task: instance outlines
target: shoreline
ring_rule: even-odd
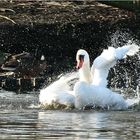
[[[137,17],[135,13],[110,6],[96,2],[91,1],[86,3],[80,2],[28,2],[14,2],[12,3],[0,2],[0,50],[5,53],[18,54],[24,51],[32,54],[39,59],[43,55],[45,56],[47,64],[49,67],[45,73],[44,72],[45,78],[54,75],[58,75],[63,72],[64,68],[68,70],[72,69],[75,65],[75,57],[76,51],[80,48],[86,49],[92,55],[91,60],[93,61],[102,51],[105,48],[110,44],[110,36],[114,33],[119,30],[122,32],[128,32],[138,40],[140,40],[140,34],[139,17]],[[124,44],[129,40],[125,39]]]

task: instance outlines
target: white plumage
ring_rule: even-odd
[[[80,49],[77,53],[76,57],[77,63],[77,67],[79,67],[79,80],[75,85],[73,91],[68,84],[69,81],[73,79],[78,77],[76,73],[72,73],[71,76],[65,77],[65,76],[56,81],[46,88],[41,90],[40,92],[39,99],[40,103],[44,105],[50,105],[54,103],[55,103],[68,106],[73,106],[76,108],[81,109],[86,106],[94,106],[98,107],[115,109],[117,110],[124,109],[128,108],[127,102],[125,100],[120,94],[113,92],[109,89],[106,87],[107,83],[107,79],[106,79],[108,75],[109,69],[115,65],[117,60],[119,59],[123,59],[127,55],[133,55],[137,52],[138,52],[139,48],[137,45],[133,44],[129,44],[122,47],[116,48],[110,47],[102,52],[100,56],[99,56],[95,59],[91,68],[90,70],[90,66],[89,56],[88,53],[84,50]]]

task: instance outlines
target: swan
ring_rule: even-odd
[[[109,108],[117,110],[121,110],[129,108],[128,107],[128,105],[126,101],[119,93],[113,92],[105,86],[107,86],[107,78],[109,70],[112,67],[116,64],[117,60],[125,58],[127,54],[129,56],[133,55],[139,51],[139,47],[137,45],[133,44],[129,44],[122,47],[115,48],[111,47],[110,47],[102,52],[100,56],[97,57],[94,61],[90,71],[90,62],[88,53],[84,50],[82,49],[78,50],[76,57],[77,64],[77,68],[79,68],[79,72],[80,80],[76,83],[74,88],[75,100],[75,107],[81,109],[85,107],[86,106],[92,106],[104,108]]]
[[[64,76],[50,85],[44,89],[41,89],[39,96],[39,102],[44,106],[50,106],[54,104],[64,105],[65,106],[74,107],[78,109],[82,109],[86,106],[95,106],[105,108],[111,108],[119,110],[122,109],[126,109],[128,106],[124,99],[120,94],[113,92],[109,89],[106,87],[107,81],[106,79],[108,74],[109,69],[115,65],[118,59],[122,59],[128,55],[134,55],[138,50],[138,46],[136,45],[130,44],[132,45],[127,45],[122,47],[116,48],[110,47],[102,52],[101,55],[96,58],[93,63],[91,69],[90,66],[90,61],[88,53],[84,50],[82,49],[78,50],[77,55],[76,53],[77,66],[75,66],[79,69],[78,74],[74,73],[69,76]],[[72,90],[68,84],[68,82],[72,79],[79,77],[79,81],[77,82],[76,83],[73,89]]]

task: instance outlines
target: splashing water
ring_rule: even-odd
[[[109,88],[111,88],[116,91],[119,90],[127,100],[126,100],[129,106],[133,106],[137,104],[138,106],[140,99],[140,94],[139,90],[140,86],[140,78],[139,80],[140,74],[140,52],[139,52],[134,55],[130,57],[128,56],[122,60],[119,60],[116,65],[112,68],[110,70],[108,78],[108,83]],[[139,40],[134,40],[132,36],[128,33],[126,32],[116,31],[111,37],[111,46],[115,47],[115,48],[119,46],[119,47],[124,45],[126,43],[134,44],[139,44],[138,41]]]
[[[139,52],[134,55],[130,57],[128,56],[122,60],[118,61],[118,62],[110,71],[110,75],[114,78],[110,79],[112,78],[108,79],[112,82],[108,83],[111,85],[110,86],[119,88],[123,87],[124,88],[131,88],[135,90],[139,82],[140,73],[139,68],[140,70],[140,54]],[[133,45],[139,44],[137,40],[134,40],[130,34],[125,32],[126,33],[124,33],[120,31],[116,31],[111,37],[111,45],[109,45],[115,47],[120,47],[127,43],[128,44],[135,44]]]
[[[140,78],[139,80],[140,74],[140,56],[139,52],[132,56],[128,56],[122,60],[119,60],[116,65],[112,68],[110,70],[108,78],[108,87],[114,91],[118,92],[122,94],[126,100],[127,103],[130,108],[139,105],[140,97],[139,93],[140,94],[139,90],[140,86]],[[78,72],[71,72],[64,74],[60,75],[58,80],[57,80],[47,87],[47,90],[55,92],[55,91],[59,91],[59,92],[67,90],[73,90],[73,88],[74,84],[78,81],[79,77],[78,76]],[[116,48],[116,46],[119,47],[121,46],[121,42],[122,42],[123,46],[126,41],[123,41],[117,41],[117,39],[119,40],[120,39],[120,35],[118,32],[112,36],[112,46]],[[131,44],[135,46],[136,44],[133,40],[132,38],[130,41],[130,37],[127,33],[127,35],[125,38],[123,34],[123,38],[125,39],[128,37],[129,37],[129,41],[127,41],[127,43],[128,45]],[[94,105],[91,109],[95,109]],[[53,103],[53,109],[55,108]],[[118,38],[116,36],[119,34]],[[110,109],[110,107],[106,108],[109,109]],[[51,108],[49,105],[49,109]],[[119,44],[118,46],[118,42],[119,42]],[[56,106],[58,106],[57,104]],[[46,107],[47,109],[47,106]]]

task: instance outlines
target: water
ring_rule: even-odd
[[[121,139],[140,139],[140,114],[138,106],[134,109],[135,108],[125,111],[119,111],[87,110],[83,111],[73,110],[44,110],[38,107],[38,97],[39,93],[21,94],[17,94],[13,92],[9,92],[1,90],[0,93],[0,139],[7,139],[11,140],[20,139],[36,139],[40,140],[47,139],[68,139],[72,140],[76,139],[95,139],[99,140],[112,139],[116,140]]]

